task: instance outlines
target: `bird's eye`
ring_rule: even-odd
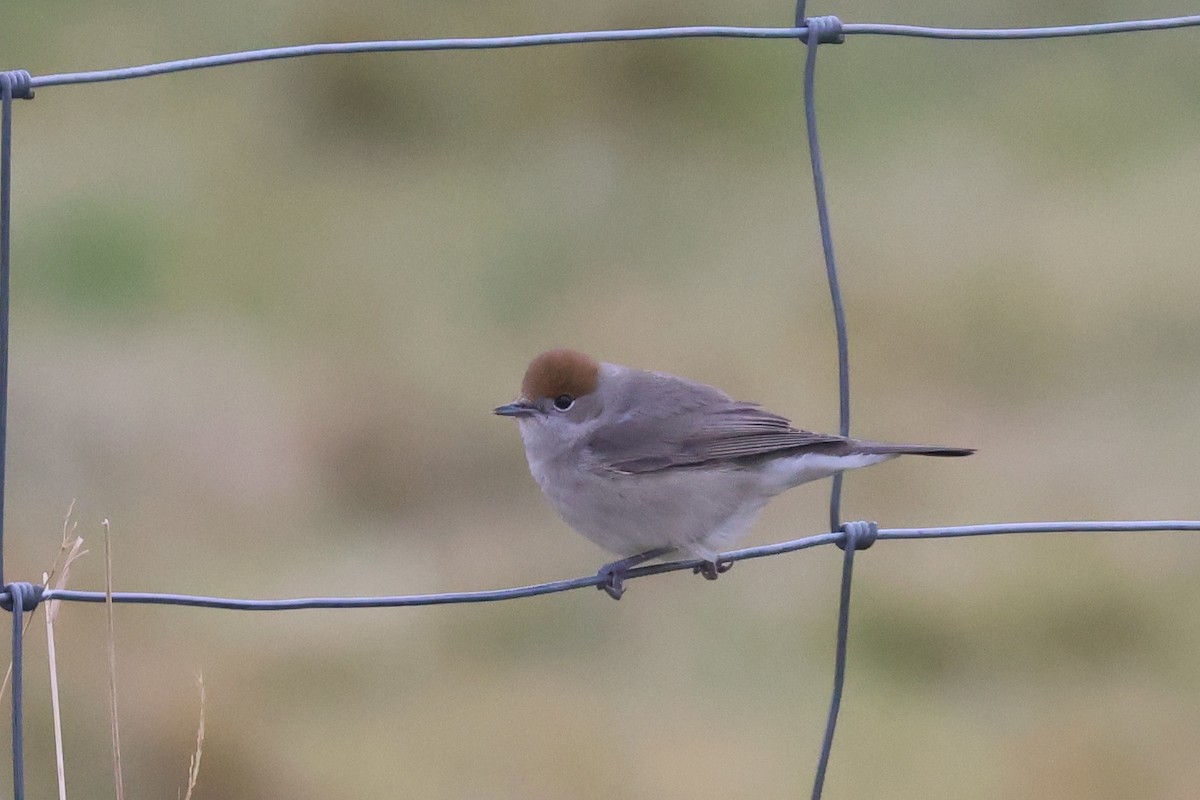
[[[555,408],[560,411],[567,411],[574,405],[575,400],[570,394],[561,394],[554,398],[553,403]]]

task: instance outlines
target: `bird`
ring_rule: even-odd
[[[746,533],[770,498],[800,484],[889,460],[905,454],[948,457],[971,455],[973,448],[885,443],[806,431],[755,403],[738,401],[717,388],[674,375],[601,362],[577,350],[559,348],[540,353],[528,364],[517,399],[493,409],[495,414],[516,419],[531,473],[550,505],[565,523],[601,548],[622,558],[600,567],[598,587],[619,600],[630,568],[675,552],[702,561],[696,571],[713,580],[729,566],[718,562],[718,554]]]

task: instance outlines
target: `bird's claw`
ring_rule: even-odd
[[[603,579],[601,583],[597,584],[596,588],[605,592],[614,600],[620,600],[625,591],[624,584],[624,579],[626,576],[626,570],[616,568],[612,565],[606,565],[597,572],[598,577]]]
[[[606,564],[599,569],[597,574],[602,580],[596,587],[604,591],[615,600],[619,600],[624,593],[624,579],[628,576],[631,569],[649,560],[660,557],[672,551],[673,547],[658,547]]]
[[[699,574],[708,580],[716,580],[720,575],[729,571],[734,563],[730,561],[721,561],[719,560],[705,561],[693,568],[694,574]]]

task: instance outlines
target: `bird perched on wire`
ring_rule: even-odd
[[[516,418],[531,472],[552,507],[566,523],[600,547],[623,557],[600,568],[601,588],[618,600],[629,568],[675,551],[706,562],[696,570],[713,579],[728,566],[717,564],[718,553],[744,534],[770,498],[797,485],[908,454],[931,456],[967,456],[974,449],[874,442],[796,429],[788,420],[749,402],[737,401],[714,387],[675,376],[604,363],[571,349],[554,349],[538,355],[528,366],[518,399],[494,409],[495,414]]]

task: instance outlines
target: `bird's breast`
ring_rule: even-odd
[[[663,546],[682,547],[707,539],[727,526],[731,519],[746,517],[748,523],[768,498],[759,490],[757,477],[743,469],[686,469],[634,474],[616,472],[571,459],[530,460],[530,470],[554,510],[566,523],[604,549],[624,556]]]

